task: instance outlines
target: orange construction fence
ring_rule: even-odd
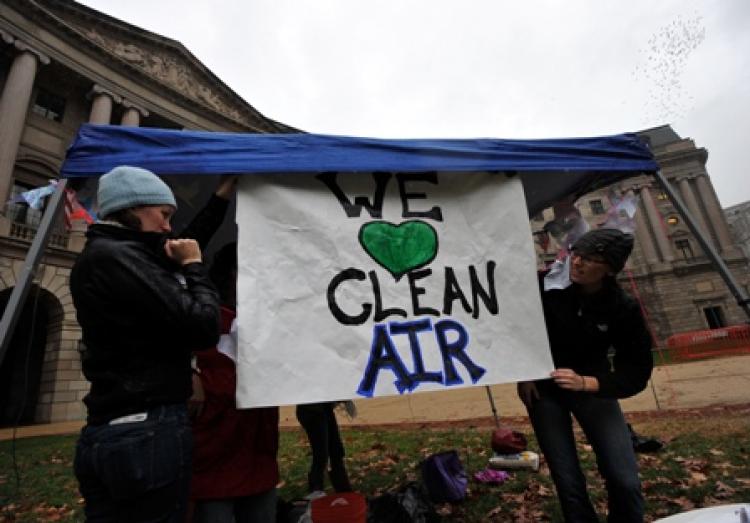
[[[744,353],[750,353],[750,325],[737,325],[717,329],[685,332],[673,335],[667,338],[666,345],[674,359],[685,360]]]

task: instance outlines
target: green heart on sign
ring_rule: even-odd
[[[414,269],[427,265],[435,258],[438,248],[438,241],[437,234],[433,227],[427,223],[419,220],[410,220],[397,225],[383,221],[370,222],[363,225],[359,232],[359,241],[363,248],[375,261],[386,269],[398,280],[401,276]]]

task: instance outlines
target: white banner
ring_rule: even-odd
[[[239,351],[237,401],[240,408],[362,398],[542,378],[553,369],[539,298],[534,248],[520,179],[487,173],[328,173],[241,177],[237,206],[239,279],[238,284]]]

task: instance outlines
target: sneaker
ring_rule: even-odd
[[[308,501],[310,501],[326,496],[325,492],[320,490],[316,490],[316,491],[311,492],[302,498]]]

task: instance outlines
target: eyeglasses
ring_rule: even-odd
[[[571,258],[579,258],[580,262],[588,265],[605,265],[608,263],[604,259],[597,257],[593,257],[590,255],[582,254],[575,251],[571,253]]]

